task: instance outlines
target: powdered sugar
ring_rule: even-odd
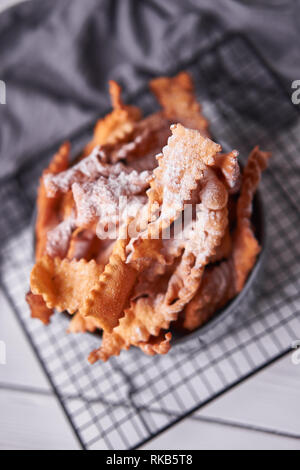
[[[113,165],[108,164],[101,161],[102,152],[101,147],[96,147],[91,154],[69,169],[56,175],[48,174],[44,176],[44,183],[49,197],[54,197],[57,192],[66,192],[71,189],[73,182],[81,183],[89,181],[95,181],[100,176],[118,175],[122,172],[130,172],[124,165],[120,163]]]
[[[48,232],[47,237],[46,253],[53,258],[56,257],[65,258],[68,248],[70,239],[72,233],[75,228],[75,218],[73,214],[70,217],[63,221],[57,226],[55,228]]]
[[[108,177],[100,176],[95,182],[77,183],[73,184],[72,189],[77,211],[77,224],[80,226],[85,226],[93,222],[100,220],[101,224],[104,225],[109,222],[116,223],[119,217],[119,199],[123,196],[128,196],[129,200],[125,205],[123,200],[123,209],[134,211],[134,203],[142,200],[131,197],[142,193],[149,185],[149,179],[150,173],[146,171],[139,173],[133,171],[126,173],[122,171],[119,175],[109,175]],[[143,204],[147,201],[144,196]],[[131,202],[128,208],[128,202]]]
[[[154,178],[151,187],[153,190],[153,199],[158,199],[161,206],[161,220],[172,220],[182,209],[184,202],[190,199],[192,191],[197,186],[197,182],[203,177],[203,172],[209,165],[213,165],[214,161],[214,157],[222,148],[210,140],[201,136],[199,132],[189,129],[185,129],[181,124],[171,126],[172,134],[168,141],[168,145],[164,147],[163,154],[158,155],[159,166],[154,172]]]

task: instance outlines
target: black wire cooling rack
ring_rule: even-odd
[[[0,231],[1,285],[25,331],[83,448],[88,449],[130,449],[138,447],[159,433],[289,351],[294,340],[300,339],[300,251],[299,228],[300,187],[299,182],[300,156],[299,111],[275,75],[266,65],[251,45],[241,35],[226,35],[184,67],[191,72],[195,80],[199,97],[216,139],[240,150],[243,159],[255,144],[273,152],[272,162],[263,179],[262,190],[266,210],[268,230],[268,250],[264,277],[256,286],[255,302],[249,307],[241,309],[233,322],[220,322],[197,338],[174,347],[167,356],[150,358],[134,349],[108,361],[91,366],[86,361],[87,354],[99,344],[100,339],[91,335],[66,335],[67,319],[60,315],[55,316],[50,326],[45,327],[30,318],[24,295],[28,287],[33,247],[31,221],[38,178],[50,154],[45,151],[45,157],[23,168],[15,177],[1,181]],[[153,99],[144,91],[135,99],[143,109],[149,111],[153,109]],[[90,129],[72,138],[76,150],[88,137]]]

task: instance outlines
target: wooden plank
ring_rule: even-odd
[[[1,307],[0,314],[0,340],[5,341],[6,347],[7,365],[0,365],[0,385],[3,384],[23,385],[27,387],[33,387],[44,390],[51,390],[49,383],[36,358],[13,312],[7,302],[3,294],[0,289],[0,303]]]
[[[215,420],[220,420],[248,426],[256,426],[282,432],[299,434],[300,412],[298,402],[300,379],[300,368],[293,365],[290,357],[286,357],[277,363],[246,382],[198,412],[197,416]],[[0,337],[7,343],[8,359],[8,366],[0,366],[0,384],[10,383],[16,386],[34,387],[44,392],[50,392],[50,388],[23,333],[16,320],[13,313],[2,296],[0,300],[1,304],[0,325]],[[24,394],[24,402],[18,398],[18,415],[22,417],[26,411],[30,394]],[[52,421],[53,434],[60,433],[60,420],[64,418],[60,408],[56,414],[61,417]],[[35,428],[30,435],[36,432],[39,436],[39,446],[47,445],[47,441],[43,442],[42,435],[36,422]],[[199,432],[206,426],[212,426],[212,424],[202,423],[192,423],[189,419],[187,426],[193,428],[199,424]],[[0,405],[0,415],[4,413],[8,424],[9,418],[5,409],[5,399]],[[20,434],[16,433],[15,438],[16,446],[23,446]],[[9,400],[12,392],[2,390],[1,396]],[[45,401],[45,408],[44,413],[48,412],[47,397],[42,397]],[[27,427],[20,419],[20,428]],[[42,429],[45,420],[40,419]],[[13,424],[15,418],[13,413],[11,419]],[[35,414],[40,415],[40,410],[36,410]],[[174,427],[174,437],[178,433]],[[54,440],[51,445],[56,445]]]
[[[43,450],[50,449],[78,449],[77,441],[57,402],[53,397],[13,392],[0,391],[0,449],[31,450],[39,449]]]
[[[300,450],[300,444],[299,440],[248,430],[235,428],[228,426],[224,426],[214,423],[209,423],[197,422],[190,419],[187,419],[144,446],[143,449],[156,450],[172,449],[173,450],[197,449],[202,450],[296,450]]]
[[[198,412],[197,415],[212,418],[238,423],[272,429],[285,433],[291,433],[300,436],[300,410],[299,401],[300,379],[300,366],[293,365],[290,354],[284,358],[233,390],[222,396],[222,397]]]

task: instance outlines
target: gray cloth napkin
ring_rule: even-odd
[[[10,175],[31,159],[39,159],[46,148],[57,145],[76,131],[90,124],[108,109],[107,81],[111,78],[118,80],[129,95],[143,87],[153,75],[170,73],[178,67],[182,67],[212,40],[220,29],[235,30],[245,33],[259,46],[267,59],[281,72],[289,86],[292,79],[300,78],[298,55],[299,29],[296,25],[300,2],[274,0],[270,2],[223,0],[116,0],[32,0],[4,12],[0,17],[0,79],[6,83],[7,105],[0,105],[0,177]]]

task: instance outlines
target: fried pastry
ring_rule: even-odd
[[[70,144],[64,144],[43,173],[37,199],[38,210],[36,228],[36,263],[31,274],[30,284],[31,290],[26,297],[32,316],[48,324],[55,310],[72,315],[68,333],[92,333],[102,330],[102,343],[89,356],[89,362],[105,361],[134,345],[148,355],[166,354],[171,347],[172,327],[177,326],[189,332],[201,326],[238,294],[243,288],[260,252],[260,248],[252,222],[252,202],[260,180],[261,173],[266,167],[270,155],[255,148],[251,154],[244,171],[240,171],[237,150],[222,154],[222,147],[210,139],[208,123],[197,100],[192,79],[185,71],[172,78],[162,77],[150,81],[150,87],[162,109],[144,118],[137,107],[125,104],[122,99],[120,86],[114,81],[109,82],[113,111],[98,121],[91,141],[74,161],[70,163]]]

